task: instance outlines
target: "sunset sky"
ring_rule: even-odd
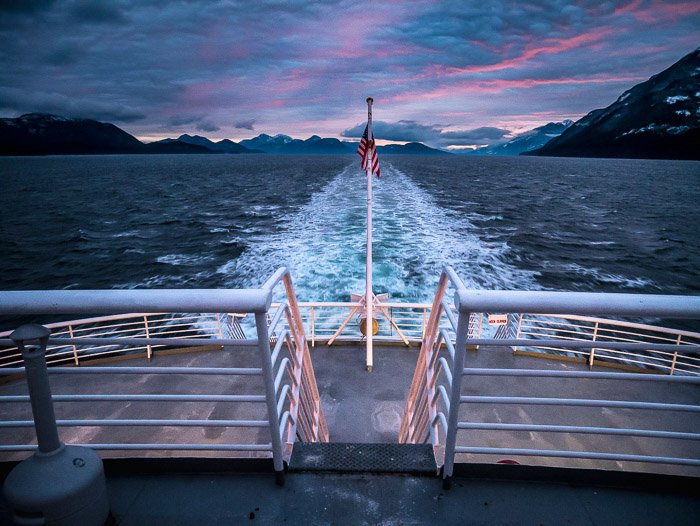
[[[595,108],[608,106],[626,89],[663,70],[700,45],[700,1],[525,1],[521,2],[473,1],[328,1],[324,2],[238,1],[14,1],[0,0],[0,117],[15,117],[32,111],[109,121],[145,141],[188,133],[239,140],[263,133],[282,133],[303,139],[315,133],[324,137],[355,138],[366,117],[365,97],[374,96],[375,136],[386,141],[420,140],[434,147],[451,148],[498,143],[516,133],[553,121],[578,118]]]

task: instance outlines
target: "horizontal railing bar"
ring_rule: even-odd
[[[581,378],[587,378],[644,381],[685,383],[700,384],[700,377],[663,375],[644,373],[624,373],[589,371],[569,371],[553,370],[519,369],[481,368],[463,368],[463,374],[473,376],[497,376],[530,377]]]
[[[111,315],[107,315],[96,317],[79,319],[45,324],[45,326],[51,329],[66,329],[72,326],[75,331],[89,330],[102,327],[89,327],[81,328],[75,326],[101,323],[106,321],[125,320],[134,320],[122,325],[127,325],[140,324],[143,328],[143,316],[149,317],[149,322],[158,321],[155,317],[160,315],[165,316],[170,314],[165,312],[153,313],[130,312],[128,313]],[[0,332],[0,336],[4,336],[9,335],[12,331]],[[68,333],[67,329],[64,331],[59,331],[59,333]]]
[[[501,448],[479,447],[457,446],[454,453],[481,454],[536,456],[604,460],[641,462],[652,463],[674,464],[689,465],[696,465],[700,466],[700,459],[694,459],[671,457],[608,453],[547,450],[526,449],[514,448]]]
[[[288,304],[286,302],[277,306],[277,310],[274,316],[270,322],[267,330],[271,333],[275,331],[276,328],[282,317],[289,308]]]
[[[588,349],[592,348],[599,349],[643,350],[648,351],[657,350],[684,353],[695,353],[700,352],[700,344],[658,344],[652,343],[610,342],[587,340],[582,340],[578,341],[574,340],[518,339],[468,338],[467,345],[490,346],[519,347],[544,347],[582,349]]]
[[[597,407],[643,409],[696,412],[700,412],[700,406],[696,405],[630,401],[586,399],[547,398],[529,397],[469,396],[460,396],[460,403],[481,403],[504,404],[543,405],[568,406]]]
[[[700,336],[698,333],[681,330],[664,328],[664,327],[642,324],[619,320],[615,320],[586,316],[582,316],[570,314],[558,315],[554,313],[549,316],[559,319],[581,321],[586,321],[592,324],[588,328],[593,329],[595,323],[603,324],[606,326],[612,325],[631,328],[634,328],[656,332],[679,334],[685,336],[694,337],[696,338]],[[525,318],[522,323],[536,321],[537,319]],[[547,320],[542,320],[541,323],[557,323]],[[611,327],[606,327],[605,330],[615,330]],[[599,330],[604,327],[599,326]],[[542,316],[548,316],[546,313]]]
[[[73,444],[79,446],[89,448],[96,450],[163,450],[218,451],[272,451],[271,444],[159,444],[155,443],[145,444],[123,444],[97,443],[95,444]],[[37,449],[37,446],[31,445],[0,445],[0,451],[33,451]]]
[[[86,366],[84,367],[51,367],[47,369],[50,374],[162,374],[190,374],[213,375],[262,375],[262,368],[215,368],[193,367],[110,367]],[[0,375],[5,375],[20,374],[24,373],[25,368],[22,367],[18,368],[10,368],[0,369]]]
[[[270,304],[270,291],[262,289],[110,289],[106,290],[60,290],[0,291],[0,315],[86,314],[107,314],[141,312],[184,312],[188,313],[199,312],[206,313],[229,312],[266,312]]]
[[[266,420],[199,420],[177,419],[104,419],[106,420],[92,419],[81,420],[73,419],[68,419],[66,420],[57,420],[56,425],[64,427],[95,427],[144,426],[199,427],[268,427],[270,423]],[[27,420],[25,421],[0,421],[0,428],[27,427],[34,427],[34,420]]]
[[[460,277],[457,274],[451,266],[446,266],[443,271],[447,276],[456,290],[458,294],[462,294],[468,291]]]
[[[74,395],[54,394],[51,399],[55,402],[78,402],[101,401],[158,401],[173,402],[178,401],[191,402],[265,402],[265,395],[183,395],[129,394],[88,394]],[[31,400],[28,395],[9,395],[7,396],[0,396],[0,403],[5,402],[27,402]]]
[[[441,303],[442,310],[449,323],[450,327],[453,331],[457,331],[457,321],[454,314],[451,310],[450,306],[444,297]]]
[[[500,290],[458,289],[455,295],[455,303],[462,312],[526,313],[543,315],[550,314],[564,314],[573,313],[582,314],[680,318],[700,318],[700,296],[575,292],[543,291],[506,291]]]
[[[656,438],[666,438],[690,440],[700,440],[700,434],[683,432],[615,428],[578,426],[548,425],[524,424],[485,423],[459,422],[458,429],[485,430],[522,431],[570,433],[611,435],[634,436]]]
[[[277,338],[277,342],[276,343],[273,351],[271,355],[271,363],[273,367],[276,363],[277,359],[285,342],[288,341],[289,331],[288,329],[284,329],[281,333]]]
[[[122,346],[131,345],[166,345],[211,346],[253,346],[258,344],[257,339],[248,339],[244,340],[236,339],[208,338],[192,338],[188,337],[172,338],[133,338],[129,337],[119,338],[94,338],[90,337],[80,338],[53,338],[49,337],[49,345],[65,346],[70,345],[84,346],[89,345],[118,345]],[[0,347],[16,347],[16,345],[11,339],[0,339]]]

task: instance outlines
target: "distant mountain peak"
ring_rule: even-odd
[[[532,153],[538,155],[596,157],[660,158],[665,159],[700,159],[700,95],[700,47],[665,70],[623,92],[614,103],[605,108],[594,110],[572,125],[566,132]]]
[[[541,147],[549,141],[560,135],[569,127],[574,123],[570,120],[565,120],[560,122],[551,122],[544,125],[519,134],[503,144],[483,147],[467,153],[467,155],[519,155],[524,152],[534,150]]]
[[[0,155],[90,154],[119,153],[140,153],[143,149],[144,145],[134,137],[114,125],[87,119],[75,119],[44,113],[29,113],[14,119],[0,119]]]

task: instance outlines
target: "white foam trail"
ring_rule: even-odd
[[[412,179],[386,162],[382,178],[374,181],[374,275],[375,293],[388,292],[391,298],[407,301],[429,301],[433,296],[441,270],[446,265],[452,265],[469,287],[481,288],[532,289],[539,288],[534,279],[536,273],[516,268],[506,262],[504,257],[510,249],[506,243],[488,241],[479,237],[478,230],[463,214],[440,207],[432,196],[415,184]],[[248,239],[249,248],[237,258],[221,266],[217,271],[230,276],[230,286],[259,286],[278,266],[287,266],[291,270],[298,296],[303,300],[326,301],[347,301],[350,293],[364,291],[366,203],[366,179],[353,163],[312,197],[310,201],[284,223],[280,230]]]

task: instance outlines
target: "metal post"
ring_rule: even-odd
[[[592,369],[594,361],[595,352],[595,348],[591,348],[591,351],[589,357],[589,369]],[[596,341],[598,329],[599,327],[599,322],[597,321],[596,320],[594,328],[592,341]]]
[[[524,315],[522,312],[519,316],[519,318],[518,325],[516,331],[515,338],[517,341],[520,337],[521,328]],[[513,353],[517,352],[518,347],[516,346],[517,347],[513,347]]]
[[[445,440],[445,456],[443,468],[443,485],[444,489],[449,489],[454,466],[454,461],[461,392],[461,388],[468,335],[470,317],[471,313],[463,311],[460,311],[456,336],[455,349],[455,353],[452,370],[453,374],[450,398],[450,406],[448,420],[447,434]]]
[[[24,359],[26,375],[37,438],[38,448],[41,453],[51,453],[62,448],[63,444],[59,440],[54,409],[51,396],[45,356],[50,330],[42,325],[28,324],[20,327],[11,333],[10,337],[17,345]]]
[[[311,328],[312,348],[316,347],[315,346],[315,312],[313,304],[311,307]]]
[[[276,394],[274,386],[274,374],[272,368],[268,329],[267,322],[267,313],[256,313],[255,316],[257,337],[266,394],[266,399],[268,418],[270,429],[273,457],[273,462],[276,475],[276,480],[279,485],[284,485],[284,471],[283,452],[280,433],[279,416],[277,410]]]
[[[145,334],[146,338],[150,338],[147,315],[144,315],[144,320]],[[150,344],[147,344],[146,349],[147,347],[147,359],[150,361],[152,353],[152,349]]]
[[[676,364],[677,363],[678,351],[675,351],[673,357],[669,375],[673,375],[675,370]],[[679,334],[678,339],[677,337],[676,345],[680,345],[681,343],[682,335]]]
[[[72,346],[74,357],[74,361],[76,366],[79,366],[79,360],[77,352],[77,347],[78,346],[74,345]],[[68,326],[69,333],[69,337],[72,338],[74,337],[73,328],[72,324]]]
[[[372,123],[372,108],[373,98],[367,97],[368,113],[368,121],[367,128],[369,145],[368,143],[369,152],[366,157],[365,169],[367,181],[367,239],[366,272],[366,289],[365,294],[366,316],[366,335],[367,339],[366,358],[366,365],[367,371],[372,371],[373,365],[373,305],[374,301],[372,283],[372,161],[372,155],[371,151],[375,148],[371,127]]]

